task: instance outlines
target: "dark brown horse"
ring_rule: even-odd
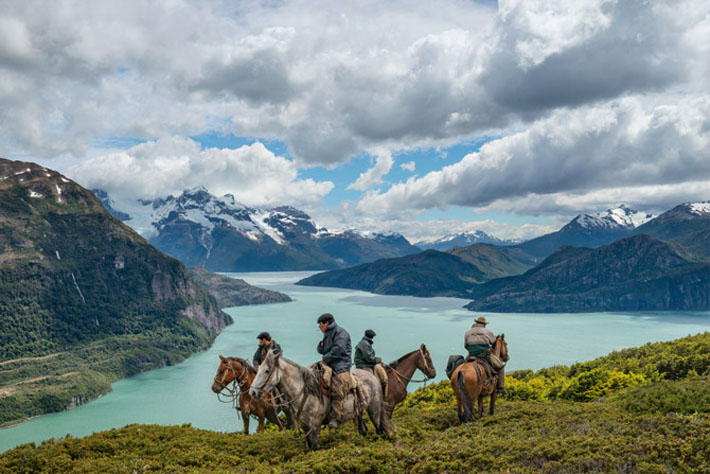
[[[496,399],[498,395],[496,391],[496,377],[494,372],[490,377],[482,363],[477,360],[467,362],[462,364],[453,371],[451,382],[457,401],[459,420],[463,422],[469,422],[473,420],[473,412],[477,400],[479,418],[483,416],[483,400],[485,396],[490,395],[490,403],[489,414],[493,416]],[[504,339],[504,334],[497,336],[492,352],[503,361],[509,361],[507,345]]]
[[[257,432],[263,432],[265,418],[282,429],[282,424],[277,415],[277,411],[271,401],[271,396],[267,393],[263,399],[252,398],[249,394],[249,390],[257,371],[245,359],[230,357],[226,358],[220,355],[220,364],[212,385],[212,391],[219,394],[226,388],[234,398],[238,395],[238,402],[237,409],[240,410],[244,426],[244,433],[248,435],[250,414],[258,418]],[[290,421],[289,412],[286,417]],[[228,387],[233,383],[232,389]]]
[[[419,349],[415,350],[384,366],[388,377],[388,387],[385,399],[387,413],[391,417],[395,406],[403,401],[407,395],[407,386],[411,380],[416,369],[419,369],[429,379],[436,377],[436,371],[431,360],[429,351],[423,343]]]

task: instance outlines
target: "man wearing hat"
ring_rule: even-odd
[[[373,340],[376,334],[372,329],[366,329],[364,336],[356,346],[354,360],[355,368],[368,370],[378,376],[382,385],[383,393],[386,398],[388,381],[386,372],[381,363],[382,359],[376,356],[373,346]]]
[[[352,384],[352,377],[350,371],[352,351],[350,335],[345,329],[337,325],[332,314],[324,313],[316,319],[320,329],[323,333],[323,338],[317,346],[318,353],[322,354],[322,361],[332,369],[331,391],[332,405],[330,427],[335,427],[338,423],[343,421],[344,415],[344,401],[351,388],[355,388]]]
[[[254,367],[258,367],[263,361],[270,350],[282,351],[281,346],[273,340],[268,332],[261,332],[257,337],[259,345],[253,357],[253,363]]]
[[[465,334],[465,338],[464,345],[471,357],[476,357],[487,358],[486,351],[492,349],[496,339],[493,332],[486,328],[487,322],[485,317],[481,316],[474,320],[474,324]],[[498,378],[497,393],[506,393],[504,381],[504,367],[497,370]]]

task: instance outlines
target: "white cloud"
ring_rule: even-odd
[[[400,168],[406,171],[413,172],[415,171],[416,167],[416,165],[414,161],[410,161],[405,163],[400,164]]]
[[[358,190],[362,191],[373,187],[381,183],[383,177],[389,173],[393,165],[394,160],[390,152],[384,150],[381,150],[374,152],[376,157],[376,161],[374,166],[363,173],[361,173],[357,180],[349,185],[346,189],[351,190]]]
[[[455,205],[490,208],[516,201],[524,201],[529,195],[572,194],[577,195],[597,189],[668,185],[682,187],[685,182],[710,182],[710,95],[684,96],[664,96],[642,99],[629,98],[598,105],[560,110],[532,124],[528,129],[484,144],[478,152],[467,155],[460,162],[416,179],[394,185],[385,192],[368,191],[357,205],[362,210],[375,210],[394,215],[404,209],[425,209]]]
[[[95,137],[193,135],[229,124],[236,135],[285,140],[299,163],[335,165],[366,150],[381,146],[392,150],[441,145],[538,118],[559,107],[573,107],[598,100],[673,88],[688,90],[707,89],[708,13],[703,1],[660,2],[591,0],[577,2],[501,0],[499,13],[475,3],[446,0],[434,3],[293,1],[289,2],[195,3],[189,1],[145,3],[139,1],[78,3],[59,0],[38,7],[20,2],[6,3],[0,26],[0,109],[2,152],[52,156],[64,152],[85,155]]]
[[[199,144],[189,139],[171,137],[138,145],[124,151],[110,153],[85,160],[68,170],[67,174],[85,187],[105,189],[114,199],[150,199],[180,194],[185,189],[203,185],[214,195],[233,194],[238,201],[250,206],[274,206],[279,205],[310,206],[320,203],[321,198],[332,190],[333,184],[328,181],[317,182],[311,179],[297,179],[298,171],[292,161],[274,154],[258,142],[235,149],[210,148],[201,150]]]

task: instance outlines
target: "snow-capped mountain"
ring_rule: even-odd
[[[622,204],[617,208],[594,214],[582,214],[578,215],[558,231],[538,237],[517,246],[529,255],[538,258],[543,258],[560,248],[567,245],[575,247],[596,247],[610,243],[628,235],[638,226],[654,218],[651,214],[636,211]]]
[[[629,208],[622,204],[617,208],[594,214],[581,214],[577,216],[567,225],[572,226],[578,225],[583,228],[590,229],[622,229],[631,230],[651,220],[654,216],[651,214],[637,211]]]
[[[217,197],[211,194],[203,186],[185,191],[180,195],[150,201],[142,200],[115,203],[104,191],[96,190],[105,206],[110,206],[117,216],[161,250],[181,260],[188,266],[202,266],[214,271],[312,270],[336,268],[362,263],[380,258],[400,256],[419,251],[401,236],[385,238],[375,234],[370,235],[353,230],[331,232],[315,223],[307,213],[292,207],[279,207],[268,209],[252,208],[237,202],[232,195]]]
[[[436,239],[425,240],[415,243],[416,246],[423,249],[433,249],[441,251],[446,251],[456,247],[463,247],[479,243],[491,244],[504,246],[513,245],[517,242],[500,239],[490,235],[483,231],[475,230],[475,231],[456,233],[449,233],[440,238]]]

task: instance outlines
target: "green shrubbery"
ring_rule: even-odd
[[[439,473],[448,472],[573,473],[577,472],[678,473],[710,472],[710,379],[689,372],[680,380],[657,380],[615,365],[616,354],[572,371],[570,367],[555,367],[538,371],[518,371],[508,385],[516,388],[519,397],[527,389],[531,394],[526,401],[501,399],[494,414],[468,424],[458,424],[452,389],[447,380],[418,389],[395,412],[396,435],[388,439],[369,433],[365,438],[356,435],[350,423],[336,430],[322,430],[322,451],[309,452],[302,433],[269,431],[258,435],[210,432],[189,427],[132,425],[79,439],[72,438],[22,446],[0,455],[0,472],[26,473],[43,472],[254,472],[259,473],[292,472],[310,473],[387,472]],[[669,351],[678,341],[652,347],[657,354]],[[573,400],[606,395],[593,403],[582,403],[562,398],[563,393]],[[698,345],[707,334],[684,339]],[[644,357],[655,358],[650,351]],[[624,363],[633,364],[629,356]]]

